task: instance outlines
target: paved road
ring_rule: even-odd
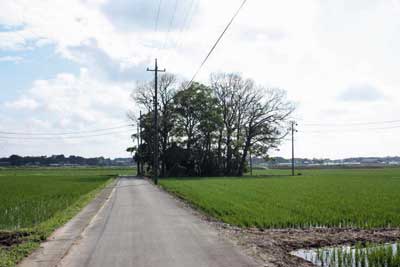
[[[221,238],[217,232],[172,197],[145,180],[131,177],[124,177],[119,180],[110,198],[99,212],[93,219],[80,238],[70,249],[58,266],[85,266],[108,267],[112,266],[163,267],[229,267],[259,266],[229,242]]]

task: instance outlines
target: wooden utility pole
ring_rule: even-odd
[[[137,125],[137,149],[136,153],[137,157],[136,155],[137,167],[137,176],[141,176],[140,169],[140,156],[141,158],[140,151],[140,119],[139,117],[139,121]]]
[[[138,147],[139,154],[140,158],[139,156],[140,161],[139,168],[138,172],[139,172],[142,177],[144,175],[143,160],[142,142],[142,113],[140,109],[139,126],[139,149]]]
[[[156,68],[152,69],[147,68],[147,71],[153,72],[155,73],[155,77],[154,79],[155,83],[154,104],[154,147],[153,151],[154,155],[153,169],[154,175],[153,179],[155,184],[158,184],[158,172],[159,164],[158,159],[159,161],[159,154],[158,156],[159,151],[158,136],[159,138],[158,131],[158,72],[166,72],[166,69],[160,70],[159,71],[157,59],[155,59],[155,67]]]
[[[251,149],[249,149],[250,161],[250,176],[253,176],[253,167],[252,156]]]
[[[292,121],[291,124],[292,141],[292,176],[295,176],[295,158],[294,141],[294,133],[298,131],[295,128],[295,126],[299,125],[296,122]]]

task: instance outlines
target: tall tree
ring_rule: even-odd
[[[225,160],[224,164],[226,174],[230,175],[235,173],[236,168],[239,156],[241,137],[242,123],[244,111],[249,100],[248,92],[254,87],[254,82],[249,79],[243,79],[240,74],[230,73],[220,73],[211,75],[211,87],[215,95],[218,100],[218,104],[222,112],[223,122],[223,129],[220,129],[219,134],[219,138],[218,153],[222,153],[222,146],[221,144],[224,139],[225,143]],[[236,158],[232,159],[234,155]]]
[[[175,75],[171,74],[164,74],[159,77],[158,87],[159,103],[159,108],[157,112],[159,112],[159,129],[160,141],[161,169],[161,176],[166,176],[166,161],[164,156],[168,147],[170,135],[174,125],[173,101],[177,88],[177,80]],[[144,83],[138,85],[132,96],[135,102],[145,107],[148,112],[152,113],[154,108],[153,104],[154,98],[154,88],[153,86],[154,82],[150,82]]]
[[[186,146],[188,157],[187,163],[189,169],[192,169],[194,173],[201,174],[205,172],[203,166],[207,164],[207,160],[211,154],[212,139],[216,130],[221,122],[220,117],[220,113],[218,109],[217,101],[213,96],[211,89],[199,83],[194,83],[189,87],[178,92],[175,98],[175,109],[178,115],[176,122],[176,132],[182,141]]]
[[[254,80],[244,79],[240,74],[212,74],[209,86],[194,82],[189,88],[186,83],[181,84],[178,91],[175,75],[163,75],[160,79],[160,106],[158,111],[160,116],[159,134],[161,142],[160,146],[161,172],[163,176],[176,175],[198,176],[221,175],[243,175],[245,170],[248,156],[250,150],[259,156],[267,156],[272,148],[278,146],[281,140],[287,133],[287,120],[295,108],[286,98],[285,91],[276,89],[266,89],[256,86]],[[153,89],[150,83],[138,86],[134,95],[135,101],[145,107],[147,111],[144,115],[141,122],[143,143],[140,148],[141,159],[147,163],[148,168],[152,168],[154,146],[153,113],[152,106]]]
[[[286,99],[286,95],[285,91],[278,89],[271,89],[260,88],[251,90],[250,94],[252,99],[245,110],[244,118],[244,145],[242,157],[237,175],[242,176],[243,174],[246,161],[249,150],[252,149],[257,155],[266,157],[270,149],[276,147],[287,134],[288,128],[287,118],[291,115],[294,110],[294,105]]]

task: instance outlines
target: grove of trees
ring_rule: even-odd
[[[159,171],[161,177],[174,176],[242,176],[246,169],[249,155],[264,157],[268,157],[269,152],[277,147],[288,132],[288,125],[290,116],[294,109],[294,105],[287,100],[285,91],[278,89],[268,89],[257,85],[253,80],[243,78],[240,74],[228,73],[212,74],[208,85],[193,82],[189,87],[187,82],[178,82],[177,76],[170,74],[164,74],[159,79],[159,100],[158,111],[159,117],[158,126],[160,162]],[[134,141],[137,145],[129,150],[135,153],[135,160],[139,163],[142,174],[146,173],[151,175],[153,163],[154,139],[155,132],[153,103],[154,95],[153,82],[138,84],[131,97],[145,111],[140,119],[140,139],[138,134],[133,135],[134,139],[139,138],[140,142]]]

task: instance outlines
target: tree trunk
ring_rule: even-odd
[[[136,157],[137,161],[137,176],[141,176],[140,169],[140,161],[139,157],[140,156]]]
[[[165,159],[167,147],[168,135],[166,134],[165,133],[163,137],[162,152],[161,159],[162,159],[161,176],[164,177],[166,176],[166,164]]]
[[[222,149],[222,141],[223,135],[223,131],[222,128],[219,132],[218,144],[217,153],[217,163],[219,170],[223,169],[223,165],[221,161]]]
[[[226,167],[226,175],[231,175],[232,173],[232,149],[231,145],[232,139],[231,135],[232,135],[231,131],[228,131],[227,136],[227,141],[226,143],[227,147],[226,162],[227,160]]]
[[[246,161],[248,152],[250,148],[251,142],[251,138],[247,136],[245,146],[244,148],[242,157],[240,163],[237,175],[239,176],[243,176],[244,172],[245,163]]]

